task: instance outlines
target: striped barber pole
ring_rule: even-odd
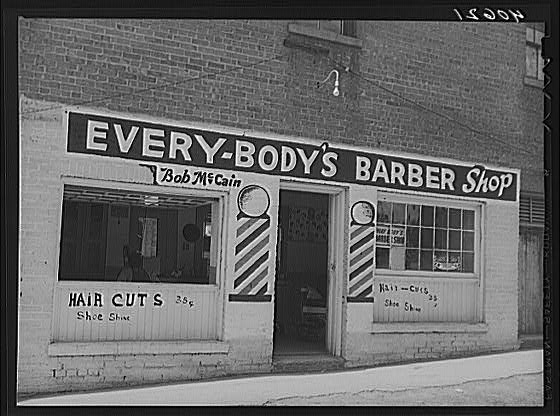
[[[348,301],[359,302],[373,302],[373,284],[375,227],[370,225],[358,225],[352,224],[350,227],[350,245],[348,293]]]
[[[237,217],[237,221],[235,245],[234,284],[233,291],[230,295],[230,300],[255,301],[266,301],[270,300],[268,276],[269,272],[270,245],[270,217],[251,218],[240,213]]]

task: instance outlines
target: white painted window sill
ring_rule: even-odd
[[[544,88],[544,80],[541,80],[526,76],[524,78],[524,84],[527,85],[534,87],[541,88],[541,89]]]
[[[352,47],[358,48],[362,48],[363,44],[362,40],[357,38],[351,37],[324,30],[315,29],[293,23],[289,23],[288,26],[288,32],[294,34],[311,37],[332,42],[341,44]]]
[[[405,323],[372,323],[371,330],[371,334],[402,333],[484,333],[488,331],[488,325],[484,323],[478,323],[474,324],[466,323],[431,323],[407,322]]]
[[[227,354],[229,351],[229,343],[220,341],[120,341],[96,342],[55,342],[48,345],[48,356],[86,356],[109,355],[132,355],[155,354]]]

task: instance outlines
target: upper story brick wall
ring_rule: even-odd
[[[359,145],[522,168],[522,189],[542,190],[542,178],[537,170],[542,167],[542,93],[537,88],[524,86],[525,54],[525,25],[491,23],[359,22],[357,35],[363,42],[362,49],[324,41],[310,41],[288,33],[288,21],[67,19],[21,19],[20,23],[19,93],[32,98],[66,104],[75,104],[186,121],[195,121]],[[379,86],[410,99],[433,111],[444,114],[474,129],[488,133],[502,141],[533,152],[534,156],[513,149],[489,137],[473,133],[448,119],[437,116],[389,93]],[[339,97],[332,96],[332,82],[318,89],[315,85],[335,67],[334,61],[348,66],[351,72],[341,71]],[[288,37],[300,43],[300,47],[285,46]],[[239,69],[275,56],[279,59]],[[224,71],[228,72],[214,76],[207,75]]]

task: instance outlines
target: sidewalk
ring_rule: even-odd
[[[57,396],[31,399],[19,403],[20,406],[81,405],[138,405],[142,406],[157,405],[187,406],[192,405],[262,405],[294,398],[308,399],[316,396],[335,395],[354,395],[364,392],[392,392],[405,390],[451,386],[477,381],[494,380],[523,375],[537,375],[543,371],[543,350],[529,350],[467,358],[355,370],[348,370],[336,373],[271,375],[176,384],[105,391],[93,393],[67,394]]]

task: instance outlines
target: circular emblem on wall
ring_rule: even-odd
[[[199,228],[196,224],[187,224],[183,226],[182,232],[183,236],[186,242],[194,242],[198,240],[201,236],[201,232]]]
[[[260,217],[267,213],[270,203],[270,198],[266,190],[262,187],[258,185],[248,185],[239,192],[238,199],[238,207],[241,213],[249,217]]]
[[[352,206],[351,213],[352,222],[359,225],[372,225],[375,223],[376,213],[374,205],[370,202],[366,201],[358,201]]]

